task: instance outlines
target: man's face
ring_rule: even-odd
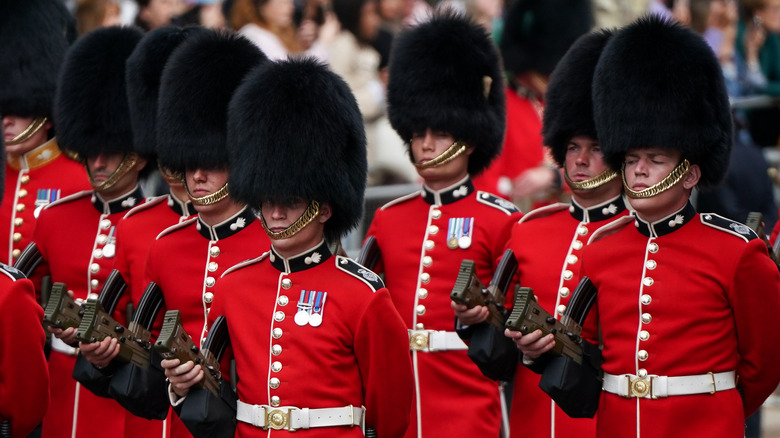
[[[567,148],[565,158],[565,165],[567,173],[570,179],[575,182],[581,182],[590,179],[602,173],[609,168],[604,162],[599,143],[588,136],[580,135],[572,138]]]
[[[640,191],[651,187],[669,175],[681,161],[681,155],[679,151],[661,148],[631,149],[626,155],[624,173],[627,186],[635,191]],[[698,179],[691,184],[688,177],[658,195],[648,198],[628,198],[631,205],[644,220],[653,221],[661,219],[673,213],[684,206],[690,194],[690,189],[694,186]]]
[[[315,246],[322,241],[324,234],[324,224],[330,216],[330,207],[327,203],[320,205],[320,214],[309,224],[293,236],[287,239],[271,240],[275,249],[281,256],[288,257],[298,255]],[[309,205],[309,201],[295,200],[288,203],[278,203],[264,202],[261,207],[261,213],[268,229],[273,232],[277,233],[285,230],[303,215]]]
[[[215,193],[227,183],[229,174],[225,167],[220,169],[197,169],[185,171],[185,181],[190,194],[194,197],[201,198]],[[208,209],[209,211],[222,208],[218,206],[229,204],[229,197],[210,205],[195,205],[196,210],[203,212]]]
[[[48,132],[51,127],[51,122],[46,122],[43,127],[34,134],[28,139],[20,144],[12,145],[7,144],[9,140],[14,138],[28,128],[34,119],[33,117],[21,117],[13,115],[7,115],[2,117],[2,126],[4,137],[6,154],[21,155],[39,146],[48,140]]]
[[[86,166],[94,185],[98,185],[103,183],[118,169],[125,159],[125,155],[121,153],[117,152],[115,153],[102,153],[95,156],[89,156],[86,160]],[[109,200],[113,199],[130,191],[138,183],[138,175],[140,171],[144,166],[146,162],[144,159],[139,157],[135,165],[126,173],[112,186],[100,191],[101,195]]]
[[[439,156],[451,146],[455,140],[449,133],[427,129],[424,133],[414,133],[411,142],[411,152],[416,163],[423,164]],[[468,164],[469,156],[474,148],[470,148],[465,152],[442,166],[422,169],[418,168],[418,173],[425,181],[429,185],[437,182],[450,183],[454,183],[466,176],[468,171]]]

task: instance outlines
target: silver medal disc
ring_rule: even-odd
[[[309,325],[316,327],[320,326],[322,322],[322,315],[318,313],[313,313],[309,318]]]
[[[103,249],[103,256],[107,258],[112,258],[115,254],[115,245],[112,243],[108,243]]]
[[[465,249],[470,247],[471,243],[471,237],[469,236],[461,236],[458,240],[458,245],[461,249]]]
[[[294,319],[295,323],[300,326],[304,326],[308,324],[309,322],[309,314],[305,311],[298,311],[295,316]]]

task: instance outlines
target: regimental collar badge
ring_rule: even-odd
[[[119,198],[110,201],[106,201],[101,197],[99,193],[95,192],[92,197],[92,202],[95,208],[102,214],[113,214],[126,211],[137,205],[139,199],[144,199],[143,193],[141,188],[138,184],[133,191]]]
[[[229,237],[237,233],[243,229],[257,218],[248,207],[246,207],[235,215],[219,224],[210,226],[204,222],[198,216],[197,225],[197,229],[202,236],[210,240],[215,241]]]
[[[569,211],[574,218],[581,222],[589,223],[611,219],[620,214],[626,209],[626,205],[623,196],[621,195],[616,197],[598,205],[588,208],[583,207],[577,204],[573,199],[569,207]]]
[[[667,217],[653,223],[649,223],[636,216],[635,221],[635,225],[640,233],[648,237],[659,237],[670,233],[680,228],[694,218],[697,215],[695,209],[689,201],[681,210]]]
[[[278,254],[272,246],[269,257],[271,264],[277,269],[282,272],[289,272],[289,273],[302,271],[318,265],[322,263],[332,256],[324,239],[319,245],[301,254],[286,259]]]
[[[475,191],[474,185],[468,176],[454,185],[444,189],[436,191],[431,189],[424,185],[423,184],[421,195],[425,202],[432,205],[446,205],[457,201],[466,197]]]

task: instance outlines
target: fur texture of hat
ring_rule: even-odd
[[[648,15],[619,31],[609,42],[603,52],[596,69],[593,86],[594,118],[603,154],[612,168],[620,169],[626,152],[632,148],[657,147],[677,150],[693,164],[699,164],[702,174],[698,185],[705,188],[717,185],[726,174],[732,142],[732,122],[729,102],[720,66],[713,52],[700,35],[681,25]]]
[[[586,135],[594,139],[599,139],[593,118],[592,85],[593,75],[601,53],[612,35],[611,31],[603,31],[587,34],[577,40],[560,62],[552,73],[545,97],[545,107],[543,121],[544,144],[550,147],[554,158],[560,167],[564,165],[568,145],[573,136]]]
[[[67,53],[58,82],[55,100],[55,119],[59,144],[64,149],[76,153],[82,157],[92,156],[102,153],[124,153],[133,152],[133,136],[130,120],[125,83],[125,62],[143,35],[138,28],[113,26],[96,29],[78,39]]]
[[[139,43],[126,62],[126,73],[127,95],[130,112],[130,119],[133,130],[133,138],[136,152],[144,156],[151,157],[156,155],[156,123],[159,88],[163,69],[168,59],[172,53],[188,36],[208,32],[204,27],[188,27],[183,29],[175,26],[166,26],[147,33]]]
[[[509,9],[504,21],[504,28],[500,45],[505,69],[514,75],[530,72],[536,72],[543,75],[549,75],[573,43],[581,36],[589,32],[594,23],[591,2],[587,0],[516,0]]]
[[[504,85],[499,56],[491,37],[482,27],[464,16],[451,11],[444,10],[435,13],[429,20],[403,32],[395,39],[389,66],[389,80],[387,90],[388,114],[392,126],[407,143],[407,148],[414,133],[423,133],[428,129],[447,132],[457,140],[475,148],[469,159],[468,172],[474,176],[486,168],[501,150],[506,126]],[[409,150],[410,160],[415,160]]]
[[[230,159],[229,183],[232,197],[257,208],[263,202],[286,202],[297,199],[312,200],[332,205],[332,215],[325,225],[326,235],[333,240],[341,237],[358,224],[362,213],[367,174],[366,141],[362,117],[355,99],[346,83],[323,65],[311,59],[302,59],[268,63],[252,71],[231,101],[229,113],[228,148]]]
[[[243,78],[254,67],[269,60],[252,42],[238,35],[221,31],[210,31],[189,37],[174,51],[164,69],[160,86],[157,113],[157,148],[160,162],[171,170],[178,171],[201,168],[212,169],[228,167],[228,156],[226,148],[227,126],[227,110],[231,97]]]
[[[57,80],[57,76],[68,48],[76,37],[75,20],[67,10],[61,0],[3,0],[0,4],[0,85],[0,114],[9,114],[25,117],[45,116],[51,118]]]

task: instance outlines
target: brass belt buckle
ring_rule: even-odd
[[[265,412],[266,418],[264,430],[272,429],[279,430],[288,429],[291,433],[296,430],[290,427],[290,413],[292,409],[285,410],[279,409],[273,409],[265,408]]]
[[[633,396],[639,398],[643,398],[650,394],[652,389],[652,380],[639,377],[632,379],[631,380],[631,376],[626,376],[629,381],[629,386],[630,392],[629,397]]]
[[[415,330],[410,332],[410,350],[416,351],[427,350],[429,347],[429,333],[430,332],[426,331]]]

